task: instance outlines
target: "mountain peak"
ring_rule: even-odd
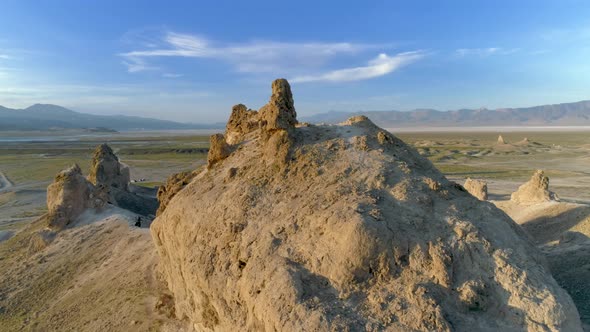
[[[61,106],[50,104],[43,104],[37,103],[24,109],[25,111],[36,112],[49,112],[70,113],[77,113],[73,111]]]

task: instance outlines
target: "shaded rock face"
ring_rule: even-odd
[[[465,182],[463,186],[469,193],[480,200],[484,201],[488,199],[488,193],[487,182],[486,182],[482,180],[477,180],[469,178],[465,181]]]
[[[268,136],[266,130],[255,131],[224,159],[198,172],[194,179],[173,197],[150,229],[159,254],[163,274],[174,296],[176,316],[187,318],[200,331],[473,331],[478,330],[581,331],[579,316],[570,298],[552,278],[541,255],[518,226],[499,209],[468,194],[463,187],[449,181],[426,159],[395,136],[377,127],[365,117],[356,117],[342,124],[333,126],[297,126]]]
[[[47,187],[48,227],[55,229],[61,229],[65,227],[75,220],[84,210],[97,204],[93,200],[93,186],[82,174],[80,167],[74,164],[73,166],[57,174],[52,184]]]
[[[91,163],[90,173],[88,177],[89,181],[96,185],[101,185],[127,191],[130,180],[130,175],[129,168],[121,164],[111,148],[106,143],[100,145],[95,149]]]
[[[153,197],[147,197],[139,195],[126,191],[115,188],[111,188],[110,192],[111,202],[112,203],[117,206],[135,213],[145,216],[154,216],[159,206],[157,198]]]
[[[512,193],[511,198],[512,202],[529,204],[536,203],[540,203],[558,199],[556,194],[550,191],[549,190],[549,179],[542,170],[537,170],[528,182],[520,186],[516,192]]]

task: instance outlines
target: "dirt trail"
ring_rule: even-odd
[[[1,170],[0,172],[0,192],[1,192],[12,187],[13,185],[13,184],[5,175]]]

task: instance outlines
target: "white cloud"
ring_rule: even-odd
[[[156,70],[160,68],[148,65],[145,60],[139,57],[135,56],[128,56],[124,62],[123,60],[123,64],[127,66],[127,69],[129,73],[133,73],[152,70]]]
[[[339,82],[363,80],[382,76],[390,73],[403,66],[407,65],[420,59],[425,56],[425,52],[417,51],[415,52],[411,52],[401,53],[391,57],[383,53],[376,58],[370,61],[367,66],[334,70],[326,73],[315,75],[309,75],[294,77],[291,82],[311,82],[320,81]]]
[[[199,36],[169,32],[162,38],[160,47],[134,51],[118,54],[126,59],[125,63],[128,67],[129,72],[137,72],[155,68],[146,64],[146,59],[160,57],[178,57],[207,58],[225,61],[231,63],[239,72],[273,72],[281,70],[316,67],[323,65],[327,60],[338,55],[349,54],[354,54],[371,49],[389,47],[385,45],[371,45],[342,42],[338,43],[321,43],[317,42],[301,43],[293,43],[270,41],[252,41],[247,43],[227,44],[213,42]]]
[[[11,56],[4,54],[0,54],[0,59],[5,59],[5,60],[13,58]]]
[[[458,49],[454,52],[461,57],[474,55],[477,56],[481,56],[502,55],[506,55],[518,52],[520,49],[516,48],[508,49],[497,47],[491,47],[487,48],[464,48]]]

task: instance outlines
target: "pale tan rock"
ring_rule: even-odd
[[[488,193],[487,182],[483,181],[484,180],[479,180],[468,178],[465,182],[463,186],[467,191],[475,197],[483,201],[487,200],[488,198]]]
[[[507,144],[503,138],[502,135],[499,135],[497,140],[497,144],[500,145],[502,145]]]
[[[130,181],[130,173],[129,168],[119,162],[118,158],[110,147],[106,143],[100,145],[95,149],[92,160],[88,180],[95,185],[103,185],[107,187],[111,187],[126,191],[128,190],[128,185]]]
[[[76,164],[71,167],[57,174],[52,184],[48,186],[47,190],[48,226],[54,229],[61,229],[73,222],[83,211],[94,204],[91,199],[93,191],[93,185],[83,176],[79,166]]]
[[[358,118],[339,125],[296,127],[281,131],[290,133],[271,140],[260,135],[241,143],[239,148],[214,167],[200,172],[168,202],[168,206],[151,226],[163,273],[175,300],[175,311],[178,317],[186,317],[199,331],[473,331],[477,330],[534,331],[581,331],[579,316],[571,298],[552,278],[541,255],[518,226],[502,211],[473,197],[460,186],[447,180],[430,162],[401,140],[377,127],[367,119]],[[271,158],[269,151],[281,151],[284,137],[288,158]],[[231,169],[238,169],[239,173],[228,180]]]
[[[533,175],[529,181],[519,187],[518,190],[511,195],[511,201],[518,203],[523,203],[527,204],[547,202],[547,201],[558,200],[557,195],[549,190],[549,179],[542,170],[537,170]]]

